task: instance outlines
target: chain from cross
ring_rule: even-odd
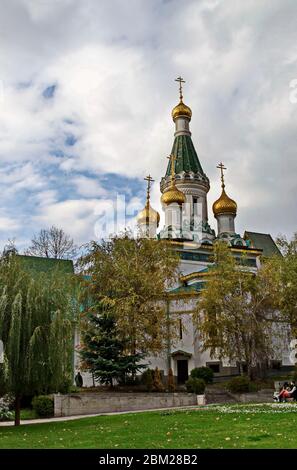
[[[150,174],[143,179],[146,181],[147,181],[147,200],[149,200],[150,199],[150,195],[151,183],[155,181],[154,180],[151,176]]]
[[[218,170],[219,168],[221,172],[221,179],[223,189],[225,187],[224,180],[224,170],[226,170],[227,169],[222,162],[217,165]]]
[[[184,79],[180,76],[176,79],[174,80],[178,82],[179,82],[179,88],[180,100],[181,102],[183,98],[182,89],[182,83],[186,83]]]

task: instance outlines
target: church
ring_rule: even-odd
[[[212,210],[218,226],[214,229],[209,225],[207,195],[210,188],[210,181],[204,171],[193,144],[190,126],[192,111],[184,102],[182,85],[185,81],[180,77],[175,80],[179,83],[179,103],[172,109],[172,117],[175,127],[173,144],[166,171],[160,182],[161,202],[165,217],[165,226],[159,229],[160,214],[152,208],[150,201],[151,176],[146,177],[147,185],[147,200],[144,208],[137,216],[139,235],[159,239],[169,239],[180,256],[179,275],[179,282],[170,293],[170,301],[167,307],[169,315],[178,315],[180,320],[179,341],[174,345],[156,357],[147,358],[146,362],[152,368],[158,367],[166,377],[170,367],[178,383],[182,384],[186,381],[191,370],[196,367],[207,366],[213,370],[215,378],[239,374],[238,365],[212,357],[206,352],[200,352],[199,336],[193,327],[191,313],[199,297],[199,293],[208,279],[214,240],[225,240],[234,257],[240,257],[244,252],[250,271],[256,273],[265,257],[280,253],[270,234],[258,233],[246,230],[242,235],[236,232],[237,203],[227,194],[223,163],[217,164],[221,177],[221,194],[212,205]],[[282,357],[272,362],[272,367],[285,369],[291,365],[288,352],[284,351]]]

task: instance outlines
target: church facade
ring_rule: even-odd
[[[150,192],[151,176],[146,178],[148,185],[146,205],[138,215],[138,224],[140,236],[170,239],[173,247],[178,251],[180,257],[179,274],[179,282],[170,293],[170,300],[167,306],[169,315],[178,315],[180,323],[179,340],[158,356],[145,359],[151,368],[158,367],[166,376],[171,367],[178,383],[184,383],[193,367],[207,366],[213,369],[215,376],[237,375],[239,372],[237,364],[215,358],[200,350],[199,333],[193,328],[191,312],[199,298],[199,293],[208,278],[214,240],[225,240],[234,257],[239,257],[244,253],[251,271],[257,273],[263,259],[279,252],[277,247],[270,235],[246,231],[241,235],[236,232],[235,221],[237,213],[237,203],[228,196],[225,187],[224,166],[221,162],[218,167],[221,173],[221,195],[212,205],[213,214],[217,222],[216,230],[209,225],[207,196],[210,188],[210,182],[201,165],[193,143],[190,128],[192,111],[183,101],[182,87],[183,79],[178,77],[180,95],[179,102],[172,110],[172,116],[175,126],[173,146],[166,171],[160,182],[161,202],[165,217],[165,225],[159,230],[160,215],[150,205]],[[290,367],[289,351],[284,350],[281,357],[275,361],[277,367]]]

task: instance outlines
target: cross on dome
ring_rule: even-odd
[[[226,187],[225,186],[224,181],[224,170],[226,170],[227,169],[222,162],[218,164],[217,167],[217,168],[221,170],[221,176],[222,188]]]
[[[186,83],[184,79],[180,76],[174,80],[178,82],[179,82],[179,88],[180,100],[181,102],[183,98],[182,91],[182,83]]]

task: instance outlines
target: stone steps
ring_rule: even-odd
[[[206,403],[209,404],[225,404],[227,403],[234,404],[239,402],[226,390],[221,389],[217,388],[217,389],[213,388],[209,389],[207,387],[205,392],[206,398]]]
[[[274,390],[270,389],[261,390],[258,392],[246,393],[238,394],[234,394],[223,389],[212,387],[208,387],[205,392],[206,398],[206,404],[225,404],[248,403],[269,403],[273,402],[273,394]]]

